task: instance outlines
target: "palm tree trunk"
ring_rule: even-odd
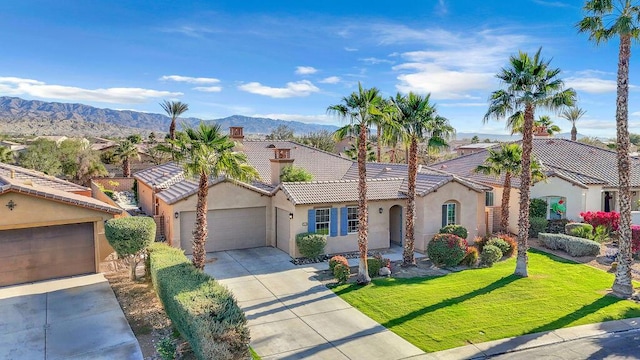
[[[415,264],[414,250],[415,246],[415,229],[414,225],[415,219],[415,199],[416,187],[417,165],[417,139],[412,136],[409,154],[408,179],[407,207],[406,224],[406,236],[403,253],[403,266],[414,266]]]
[[[531,163],[532,141],[534,118],[534,108],[532,104],[526,104],[524,115],[522,149],[522,168],[520,186],[519,221],[518,238],[518,251],[516,267],[514,274],[523,277],[528,277],[528,246],[529,218],[530,185],[531,183]]]
[[[505,173],[505,178],[503,186],[503,193],[501,205],[501,216],[500,227],[502,232],[508,233],[509,231],[508,227],[509,223],[509,208],[511,185],[511,175],[510,171]]]
[[[391,150],[391,160],[390,158],[391,163],[396,163],[396,150],[397,145],[395,144],[394,144]]]
[[[577,141],[577,129],[574,122],[572,126],[571,133],[571,140],[573,141]]]
[[[379,164],[381,161],[381,126],[379,125],[377,125],[377,141],[376,139],[377,145],[377,151],[376,160]]]
[[[130,161],[129,158],[125,158],[123,161],[123,177],[130,177],[131,175]]]
[[[174,117],[172,117],[171,123],[169,128],[169,132],[170,138],[171,140],[175,140],[176,119],[175,117]]]
[[[358,203],[358,244],[360,255],[357,279],[357,283],[362,285],[370,283],[371,279],[368,273],[367,257],[368,249],[368,213],[367,194],[366,171],[367,147],[367,128],[363,122],[360,127],[358,146],[358,157],[357,155],[359,176],[358,189],[359,200]]]
[[[408,164],[409,164],[409,147],[406,143],[405,145],[405,163]]]
[[[193,258],[192,262],[197,269],[203,270],[206,259],[206,254],[205,245],[208,234],[207,215],[207,206],[208,186],[208,175],[202,172],[200,175],[196,212],[196,217],[195,228],[193,233],[194,237],[193,242],[193,252],[192,254]]]
[[[620,35],[620,43],[617,81],[616,117],[617,133],[617,157],[619,180],[619,186],[618,199],[620,208],[619,241],[618,265],[614,282],[612,288],[614,295],[623,298],[629,298],[633,293],[633,287],[630,267],[632,262],[631,251],[631,204],[630,181],[629,141],[628,122],[628,92],[630,47],[631,43],[630,35]]]

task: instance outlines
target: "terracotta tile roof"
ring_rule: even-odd
[[[164,164],[156,166],[139,171],[134,174],[134,178],[152,187],[152,188],[167,189],[172,185],[181,181],[185,180],[183,168],[174,162],[169,162]]]
[[[0,163],[0,176],[6,177],[7,179],[16,180],[11,183],[19,184],[20,182],[27,185],[32,184],[41,187],[45,187],[70,192],[90,191],[90,188],[84,187],[37,171],[3,163]]]
[[[279,186],[291,202],[296,205],[303,204],[312,204],[335,203],[354,202],[358,201],[358,180],[340,180],[338,181],[294,182],[283,183]],[[378,200],[401,199],[406,197],[400,190],[404,183],[404,179],[391,178],[389,179],[371,179],[367,181],[367,196],[368,200]]]
[[[172,204],[180,200],[188,197],[197,193],[199,187],[199,183],[191,179],[184,179],[173,184],[165,190],[159,192],[156,196],[160,199],[169,204]],[[250,184],[223,177],[210,181],[209,188],[223,182],[231,182],[235,184],[260,193],[266,195],[271,195],[274,188],[272,186],[258,182]]]

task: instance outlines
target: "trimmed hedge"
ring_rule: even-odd
[[[452,234],[457,236],[463,239],[466,239],[468,235],[468,232],[466,228],[460,225],[450,224],[452,225],[447,225],[439,230],[439,233],[446,234]]]
[[[496,246],[487,244],[484,247],[480,255],[480,265],[487,267],[492,267],[495,262],[499,261],[502,257],[502,251]]]
[[[136,280],[136,268],[142,257],[147,247],[154,242],[156,234],[156,224],[152,217],[137,216],[135,217],[126,217],[108,220],[105,224],[105,236],[112,247],[116,252],[119,258],[127,259],[130,267],[130,279]]]
[[[539,233],[545,231],[547,227],[547,223],[548,223],[547,219],[543,217],[532,217],[530,218],[529,237],[536,238],[537,238]]]
[[[600,244],[594,241],[568,235],[562,234],[539,233],[539,241],[547,248],[555,250],[562,250],[575,257],[586,256],[597,256],[600,252]]]
[[[198,359],[250,359],[249,343],[250,337],[245,314],[238,306],[231,292],[208,275],[196,269],[180,249],[173,248],[165,244],[155,243],[149,247],[150,259],[150,270],[152,282],[168,316],[172,321],[173,325],[190,344]]]
[[[437,266],[445,266],[450,267],[458,265],[462,260],[466,254],[467,244],[466,240],[452,234],[436,234],[427,246],[427,253],[431,261]]]
[[[381,259],[375,258],[367,258],[368,272],[370,278],[378,277],[380,269],[383,267]]]
[[[565,219],[556,219],[552,220],[548,220],[547,224],[546,233],[564,233],[565,231],[565,227],[569,222],[569,220]]]
[[[320,255],[324,254],[324,250],[327,242],[326,239],[326,235],[324,235],[313,233],[301,233],[296,236],[296,242],[298,249],[302,256],[310,259],[314,259],[319,257]]]
[[[565,225],[565,234],[570,235],[574,228],[585,228],[585,232],[587,230],[591,233],[593,232],[594,228],[592,225],[585,223],[574,222],[570,222]]]
[[[502,239],[497,237],[493,237],[486,242],[485,246],[494,246],[500,249],[501,253],[501,257],[503,256],[510,251],[511,247],[509,243]]]

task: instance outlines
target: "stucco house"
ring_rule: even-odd
[[[617,152],[566,139],[547,137],[533,138],[533,156],[542,163],[542,169],[548,179],[533,184],[530,197],[543,199],[548,203],[547,219],[567,219],[580,222],[580,211],[614,211],[618,210],[617,197],[618,178],[616,153]],[[497,227],[503,191],[503,179],[476,173],[472,170],[484,162],[488,156],[488,150],[478,152],[435,164],[434,168],[455,174],[492,187],[493,191],[487,193],[487,213],[491,213]],[[510,201],[510,214],[509,231],[517,232],[519,192],[519,176],[512,178],[512,189]],[[631,157],[631,178],[633,210],[637,210],[637,205],[640,198],[640,159]]]
[[[104,235],[104,221],[120,215],[123,210],[91,197],[91,189],[84,187],[35,171],[11,165],[0,163],[0,235],[0,286],[10,285],[75,275],[98,272],[100,262],[113,252]]]
[[[264,246],[278,247],[292,256],[299,256],[295,243],[295,235],[305,232],[318,232],[328,234],[326,253],[357,251],[357,163],[339,156],[291,141],[244,141],[241,128],[232,128],[230,137],[237,142],[237,149],[247,154],[249,163],[259,171],[260,179],[248,184],[225,178],[211,180],[208,199],[209,211],[208,216],[209,236],[206,247],[207,251],[216,251]],[[444,225],[453,223],[465,226],[471,239],[477,234],[484,235],[486,231],[484,211],[485,191],[490,190],[487,186],[436,170],[423,168],[419,170],[417,190],[416,250],[424,251],[429,240]],[[197,196],[197,181],[186,179],[180,165],[168,163],[135,173],[140,206],[145,213],[161,218],[168,243],[190,253]],[[367,167],[369,227],[369,246],[373,249],[387,248],[393,243],[402,244],[405,229],[406,189],[407,165],[369,163]],[[289,165],[303,168],[313,175],[313,182],[280,183],[280,175],[283,168]]]

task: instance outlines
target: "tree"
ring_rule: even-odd
[[[332,105],[328,107],[327,111],[349,121],[350,125],[358,125],[358,154],[357,158],[359,179],[358,180],[358,244],[360,256],[357,280],[357,284],[368,284],[371,280],[368,274],[367,258],[368,244],[368,209],[367,194],[366,171],[366,152],[367,136],[369,128],[373,121],[375,116],[382,115],[379,106],[383,103],[377,88],[364,89],[359,82],[358,90],[350,95],[342,98],[341,104]]]
[[[571,122],[572,126],[571,133],[571,141],[577,141],[577,133],[576,122],[587,112],[579,107],[571,107],[573,108],[566,109],[560,113],[561,117]]]
[[[357,161],[358,155],[358,149],[357,140],[356,143],[351,145],[348,149],[345,149],[344,153],[348,158],[352,160]],[[366,148],[366,161],[369,162],[375,162],[376,160],[376,154],[372,147],[371,143],[367,143]]]
[[[19,165],[23,167],[36,170],[52,176],[56,176],[62,174],[62,166],[58,154],[58,145],[53,141],[42,139],[37,139],[27,147],[26,151],[20,154],[18,160]]]
[[[208,125],[203,122],[196,128],[187,128],[182,136],[178,136],[178,141],[172,141],[176,148],[177,154],[176,158],[182,163],[186,177],[198,178],[198,185],[195,226],[193,242],[193,263],[196,268],[203,270],[206,259],[206,252],[205,247],[208,234],[207,216],[208,210],[208,195],[210,179],[217,179],[222,176],[241,181],[250,181],[258,177],[258,171],[248,164],[246,154],[233,151],[235,143],[222,133],[219,125]]]
[[[308,182],[313,180],[313,176],[303,168],[294,166],[290,165],[283,168],[279,179],[283,182]]]
[[[492,93],[490,97],[490,106],[482,121],[486,122],[492,118],[499,120],[508,116],[509,124],[519,117],[523,117],[522,162],[522,170],[520,180],[520,191],[518,240],[519,244],[515,275],[524,277],[528,277],[528,256],[529,204],[531,180],[531,163],[532,141],[535,111],[539,108],[555,111],[574,104],[576,95],[574,89],[564,89],[564,82],[558,78],[561,69],[555,68],[550,68],[550,62],[543,60],[540,55],[541,48],[532,56],[523,52],[510,57],[509,66],[502,69],[496,76],[503,83],[503,88]]]
[[[552,122],[551,117],[547,115],[543,115],[538,118],[539,119],[534,121],[534,128],[539,127],[544,128],[547,134],[550,135],[561,132],[560,128]],[[510,122],[507,126],[511,129],[511,134],[522,133],[523,127],[523,118],[521,113],[519,117],[510,120]]]
[[[140,160],[140,157],[137,146],[129,140],[122,140],[115,149],[114,153],[114,157],[118,163],[122,164],[123,177],[130,177],[131,173],[130,160],[134,158]]]
[[[0,163],[9,163],[9,164],[13,163],[15,159],[15,155],[8,147],[0,146]]]
[[[152,217],[133,216],[107,220],[105,224],[105,235],[109,243],[116,252],[119,258],[123,258],[128,260],[130,268],[130,280],[136,280],[136,270],[137,266],[142,259],[142,255],[146,252],[147,247],[154,242],[156,234],[156,224]]]
[[[481,142],[480,141],[479,137],[476,135],[474,135],[471,140],[472,145],[473,144]]]
[[[332,133],[327,130],[320,130],[322,131],[308,133],[300,138],[299,141],[302,143],[316,148],[328,152],[335,152],[335,144]]]
[[[142,138],[140,134],[131,134],[133,135],[129,135],[126,139],[133,143],[134,144],[138,144],[142,143]]]
[[[502,143],[499,150],[489,149],[489,155],[483,164],[476,167],[474,172],[497,177],[504,176],[502,201],[501,204],[501,214],[500,227],[502,231],[508,231],[509,219],[509,207],[511,187],[511,180],[513,176],[521,175],[522,169],[522,147],[516,143],[508,144]],[[531,165],[532,178],[534,182],[543,179],[545,175],[541,172],[539,162],[532,160]]]
[[[71,139],[67,139],[61,143],[58,149],[58,155],[61,165],[62,172],[67,180],[84,185],[88,185],[90,179],[94,177],[107,175],[108,173],[101,160],[98,152],[91,150],[86,141]]]
[[[185,112],[189,110],[188,104],[177,101],[170,101],[164,100],[160,105],[167,114],[171,119],[171,122],[169,130],[169,139],[175,140],[176,119]]]
[[[445,138],[449,137],[454,131],[447,119],[438,115],[434,104],[430,104],[430,93],[424,97],[410,92],[406,97],[399,93],[391,100],[396,109],[395,113],[399,124],[403,129],[405,134],[409,141],[409,151],[407,192],[406,231],[405,243],[403,251],[403,266],[415,266],[414,250],[415,246],[415,205],[417,170],[418,152],[418,143],[428,138],[427,144],[433,147],[438,147],[445,143]]]
[[[629,75],[629,62],[631,54],[631,39],[639,40],[640,36],[640,6],[637,1],[627,0],[588,0],[583,8],[587,15],[577,25],[579,32],[589,33],[589,40],[593,41],[598,45],[614,38],[619,38],[619,44],[617,78],[616,115],[617,141],[617,158],[619,185],[618,198],[620,210],[618,267],[612,289],[616,296],[627,298],[633,294],[633,287],[631,273],[631,207],[629,141],[628,119]]]
[[[268,140],[294,140],[295,138],[294,133],[294,129],[290,127],[287,125],[278,125],[276,128],[271,131],[271,134],[267,135],[266,138]]]

